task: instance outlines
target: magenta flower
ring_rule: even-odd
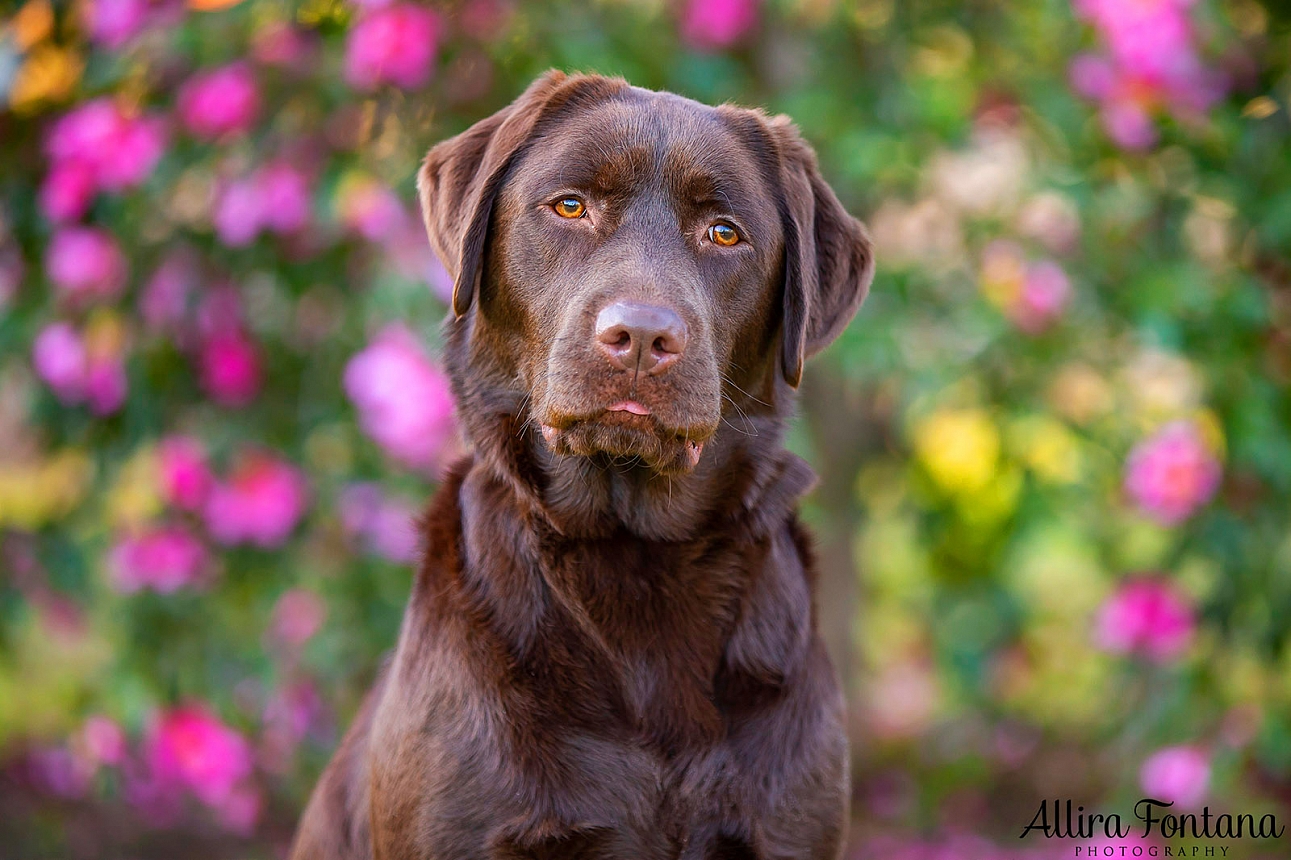
[[[1131,452],[1127,460],[1124,484],[1126,492],[1143,513],[1165,526],[1175,525],[1187,519],[1212,498],[1218,489],[1222,475],[1221,465],[1207,446],[1195,424],[1188,421],[1177,421],[1166,425],[1149,438],[1139,443]]]
[[[178,97],[178,110],[181,120],[191,133],[204,139],[213,139],[245,133],[253,126],[260,108],[260,95],[251,66],[241,62],[236,62],[222,67],[195,75],[181,87]]]
[[[447,378],[427,357],[411,332],[396,323],[384,329],[366,349],[351,358],[344,372],[344,388],[358,410],[360,427],[395,459],[419,471],[433,471],[453,431],[453,401]]]
[[[346,45],[344,75],[348,84],[358,90],[372,90],[386,82],[405,89],[416,88],[426,83],[430,76],[442,28],[438,18],[432,11],[410,3],[395,3],[365,12],[349,34]]]
[[[51,281],[64,299],[76,306],[115,299],[124,289],[127,276],[126,260],[115,239],[108,232],[92,227],[65,227],[55,232],[46,251],[46,271]]]
[[[53,166],[39,190],[39,204],[42,214],[51,222],[60,223],[79,219],[87,212],[98,189],[98,181],[92,166],[82,161],[73,161]]]
[[[230,408],[241,408],[252,402],[259,393],[262,382],[261,360],[255,343],[238,328],[214,333],[202,343],[199,356],[199,377],[204,391],[219,405]]]
[[[1107,56],[1084,54],[1073,59],[1068,75],[1075,91],[1098,104],[1105,129],[1117,145],[1130,150],[1146,149],[1158,139],[1152,114],[1163,111],[1183,118],[1203,113],[1222,97],[1227,86],[1220,75],[1205,67],[1197,52],[1190,12],[1191,0],[1074,0],[1075,11],[1097,29],[1108,49]]]
[[[205,450],[198,440],[184,436],[171,436],[162,440],[158,447],[158,461],[162,494],[168,503],[182,509],[192,511],[200,509],[205,501],[212,482],[212,477],[207,463]]]
[[[307,502],[307,488],[303,476],[291,465],[265,454],[248,454],[243,456],[226,482],[218,482],[213,486],[204,509],[204,517],[208,531],[216,541],[224,545],[233,545],[247,543],[267,549],[277,547],[287,540],[304,512]]]
[[[1169,580],[1153,577],[1126,581],[1100,608],[1095,619],[1095,641],[1105,650],[1127,654],[1132,653],[1141,654],[1159,662],[1166,662],[1177,658],[1185,652],[1192,642],[1197,624],[1191,602]]]
[[[87,6],[87,22],[90,38],[95,42],[113,50],[121,48],[143,29],[147,19],[149,10],[149,0],[92,0]]]
[[[145,742],[145,756],[153,776],[160,784],[188,789],[208,806],[221,808],[228,802],[251,775],[253,766],[252,749],[243,736],[220,721],[203,706],[194,704],[167,711],[157,716],[150,727]]]
[[[163,121],[154,115],[129,115],[108,97],[88,101],[64,115],[52,125],[45,141],[45,151],[51,163],[51,171],[40,191],[42,210],[52,221],[72,220],[83,215],[97,190],[120,192],[142,183],[150,174],[165,151],[167,137]]]
[[[198,581],[207,568],[209,559],[207,551],[199,539],[180,525],[168,525],[151,528],[139,534],[124,537],[109,552],[107,565],[113,587],[123,593],[131,593],[147,588],[162,593],[170,593]]]
[[[731,47],[756,27],[758,18],[758,0],[687,0],[682,12],[681,27],[681,36],[686,43],[700,50],[719,50]]]
[[[60,400],[69,405],[81,402],[84,396],[88,359],[83,340],[70,323],[56,322],[43,329],[34,341],[32,359],[35,372],[53,391]]]
[[[1182,809],[1195,809],[1201,806],[1209,789],[1211,770],[1210,760],[1206,752],[1194,746],[1174,746],[1163,748],[1154,753],[1144,762],[1140,771],[1140,784],[1147,796],[1159,800],[1176,803]]]
[[[320,630],[326,617],[327,611],[325,603],[316,593],[303,589],[291,589],[281,595],[273,608],[270,626],[271,636],[273,640],[294,649],[300,647]]]

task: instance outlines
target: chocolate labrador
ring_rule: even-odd
[[[848,758],[841,690],[816,628],[812,550],[794,508],[815,477],[781,442],[805,359],[827,345],[848,323],[868,289],[874,267],[867,234],[822,180],[811,150],[787,119],[633,87],[618,79],[550,72],[512,104],[429,151],[417,183],[431,243],[455,279],[445,357],[471,453],[444,481],[424,520],[425,558],[415,579],[395,653],[316,788],[290,855],[298,860],[441,858],[836,858],[843,847],[849,796]]]

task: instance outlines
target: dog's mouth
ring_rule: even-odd
[[[648,407],[635,400],[623,400],[615,403],[595,414],[584,416],[554,416],[540,424],[543,438],[551,452],[561,456],[603,457],[623,465],[641,464],[660,474],[683,474],[694,470],[700,462],[705,444],[714,432],[714,428],[678,428],[667,425]]]

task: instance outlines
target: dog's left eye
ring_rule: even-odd
[[[714,244],[725,247],[735,246],[741,239],[739,232],[729,224],[719,223],[709,226],[707,235],[710,241]]]
[[[574,219],[582,217],[586,212],[586,207],[583,201],[576,197],[571,196],[560,199],[553,204],[554,211],[563,218]]]

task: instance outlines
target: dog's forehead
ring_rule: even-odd
[[[691,199],[726,196],[748,199],[761,197],[765,192],[763,177],[751,148],[759,142],[746,139],[717,109],[678,95],[631,87],[614,97],[566,110],[542,133],[540,144],[531,151],[526,164],[549,175],[554,170],[559,183],[609,192],[661,178],[675,195]]]

